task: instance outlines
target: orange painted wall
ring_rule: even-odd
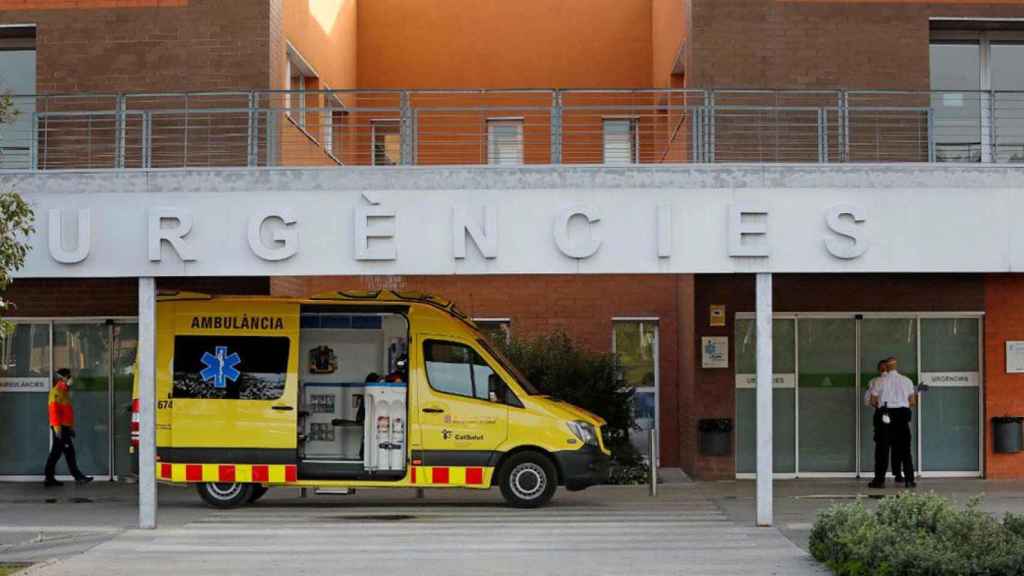
[[[985,445],[985,476],[994,479],[1024,478],[1024,453],[1012,454],[994,454],[991,418],[1005,415],[1024,416],[1024,374],[1007,374],[1005,370],[1005,341],[1010,340],[1024,340],[1024,275],[989,275],[985,281],[986,314],[985,321],[985,406],[984,423]]]
[[[288,86],[286,56],[288,42],[313,70],[318,77],[307,81],[306,89],[314,91],[328,89],[337,90],[355,88],[357,71],[357,0],[277,0],[282,2],[280,16],[285,42],[277,43],[274,49],[282,52],[272,56],[271,61],[276,62],[272,84],[276,89]],[[326,152],[322,141],[325,136],[323,127],[331,119],[317,110],[306,113],[306,132],[302,131],[284,115],[280,115],[282,126],[279,152],[281,163],[288,165],[334,165],[338,162]],[[314,109],[326,107],[328,100],[323,94],[310,94],[306,99],[306,106]],[[279,95],[268,97],[276,109],[288,106],[287,98]],[[336,141],[342,134],[337,134],[333,137]]]
[[[645,87],[651,86],[651,0],[371,0],[358,3],[358,84],[362,88],[545,87]]]
[[[674,65],[687,36],[686,23],[686,6],[689,0],[651,0],[652,50],[652,86],[658,88],[667,88],[672,87],[672,73]]]
[[[320,87],[328,86],[333,89],[355,88],[356,84],[357,68],[357,0],[284,0],[283,23],[286,38],[313,67],[320,77]]]

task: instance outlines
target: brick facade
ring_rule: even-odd
[[[929,86],[929,50],[930,18],[1020,18],[1023,12],[1020,3],[1003,1],[983,2],[908,0],[873,1],[767,0],[690,0],[685,58],[686,86],[700,88],[825,88],[927,90]]]
[[[1024,340],[1024,278],[1019,275],[991,275],[986,278],[985,287],[986,310],[984,347],[985,351],[985,408],[983,422],[985,441],[986,477],[999,479],[1024,478],[1024,453],[1012,454],[994,454],[991,418],[1001,416],[1024,416],[1024,374],[1006,374],[1006,361],[1005,344],[1007,340]]]
[[[679,419],[686,410],[677,393],[680,388],[676,380],[681,373],[679,349],[680,321],[688,316],[679,306],[692,291],[692,275],[564,275],[470,276],[394,276],[275,278],[270,282],[273,295],[307,296],[322,292],[350,289],[386,289],[422,291],[453,300],[461,310],[473,317],[493,317],[510,318],[513,334],[526,336],[564,330],[589,349],[604,352],[612,351],[613,317],[658,317],[660,346],[659,357],[661,436],[660,458],[663,466],[680,466]]]
[[[138,283],[136,279],[120,278],[106,279],[83,279],[69,280],[47,279],[16,279],[3,296],[14,304],[13,317],[71,317],[138,316]],[[262,277],[242,278],[162,278],[157,281],[157,291],[190,291],[213,294],[266,295],[270,290],[269,279]]]
[[[176,1],[137,0],[129,2],[5,2],[0,5],[0,24],[35,24],[37,28],[37,93],[104,93],[135,91],[178,92],[185,90],[250,89],[268,87],[270,23],[267,0],[198,0]]]

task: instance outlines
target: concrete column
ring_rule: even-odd
[[[772,300],[772,273],[757,273],[756,278],[756,434],[757,458],[756,464],[757,512],[757,526],[771,526],[773,522],[772,500],[773,496],[772,476],[773,472],[772,408],[773,404],[772,322],[773,309]]]
[[[156,527],[157,511],[157,493],[155,473],[156,439],[155,384],[156,339],[155,296],[155,279],[151,277],[139,278],[138,309],[138,347],[137,352],[138,374],[139,426],[139,528],[151,529]]]

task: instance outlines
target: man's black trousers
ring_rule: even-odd
[[[58,435],[51,427],[52,442],[50,452],[45,465],[45,478],[50,479],[54,479],[56,466],[62,454],[64,455],[69,471],[76,479],[84,476],[77,466],[77,461],[74,446],[70,435],[66,428],[64,434]]]

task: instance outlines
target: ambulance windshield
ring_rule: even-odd
[[[525,392],[530,395],[542,395],[543,393],[536,388],[504,355],[484,339],[480,337],[477,341],[486,351],[500,363],[502,367],[516,379],[516,381]]]

